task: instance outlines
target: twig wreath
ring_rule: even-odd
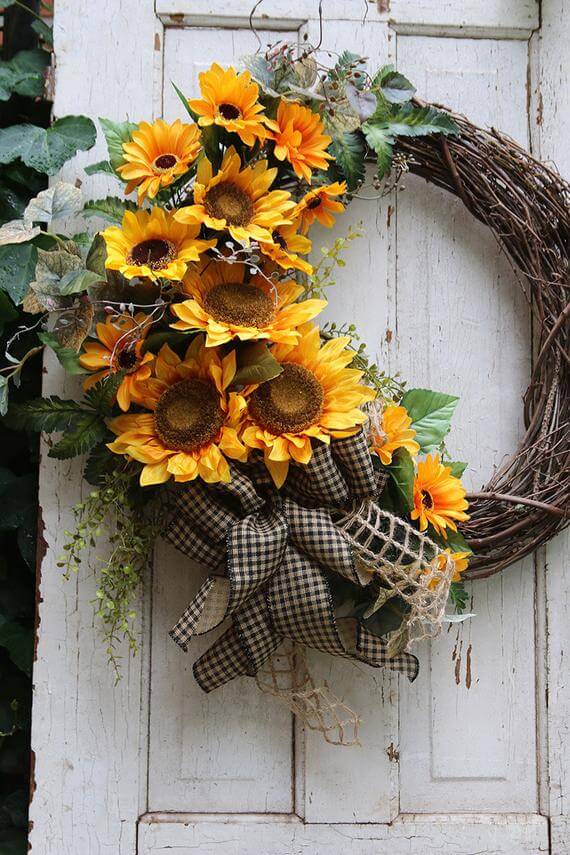
[[[327,688],[314,685],[300,648],[309,647],[416,678],[419,663],[410,648],[417,640],[435,636],[443,623],[466,620],[464,577],[486,577],[533,550],[560,529],[568,519],[568,184],[506,137],[481,129],[441,108],[414,100],[415,88],[392,65],[368,75],[364,58],[346,51],[325,65],[314,48],[278,44],[243,60],[244,72],[214,64],[199,76],[201,98],[188,99],[177,89],[188,121],[119,123],[101,119],[109,159],[87,168],[122,181],[126,195],[82,203],[78,188],[59,182],[30,202],[23,219],[0,228],[1,243],[21,247],[36,260],[22,298],[25,311],[38,316],[24,331],[52,349],[69,374],[84,375],[84,401],[44,398],[10,409],[16,427],[63,434],[48,452],[61,460],[89,451],[84,478],[96,488],[74,510],[76,522],[60,562],[66,573],[78,568],[82,551],[109,528],[112,551],[100,573],[97,597],[110,660],[116,665],[115,643],[125,636],[135,650],[132,602],[159,535],[207,568],[210,573],[169,634],[182,649],[226,620],[226,629],[194,664],[194,677],[209,692],[239,676],[256,677],[259,688],[279,698],[329,741],[348,745],[358,740],[358,717]],[[468,497],[460,479],[467,464],[451,459],[444,443],[458,398],[439,391],[409,388],[371,363],[350,319],[318,327],[314,321],[326,304],[325,295],[354,231],[334,242],[315,266],[308,260],[314,222],[330,228],[365,181],[365,163],[373,157],[377,170],[374,185],[381,194],[390,192],[408,170],[459,196],[471,213],[490,227],[518,273],[539,324],[535,365],[525,400],[526,433],[518,450],[481,492]],[[109,221],[105,229],[68,238],[53,228],[53,221],[81,210]],[[8,352],[15,380],[30,352],[17,360]]]
[[[463,116],[453,115],[460,134],[446,138],[399,138],[397,147],[406,158],[411,172],[456,195],[476,218],[489,227],[507,256],[532,307],[536,325],[536,354],[529,385],[524,397],[525,435],[511,457],[496,471],[482,491],[470,495],[470,520],[461,527],[475,554],[465,575],[471,578],[486,578],[534,551],[567,525],[570,512],[570,263],[570,185],[557,172],[542,163],[501,132],[480,129]]]

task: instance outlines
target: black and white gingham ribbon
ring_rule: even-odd
[[[331,511],[348,507],[352,502],[377,495],[383,484],[383,471],[374,468],[364,433],[317,447],[308,466],[293,466],[284,487],[279,493],[274,489],[262,461],[234,467],[229,485],[206,485],[196,480],[173,491],[172,516],[165,538],[177,548],[209,568],[211,573],[169,634],[186,651],[191,637],[208,632],[229,616],[232,624],[193,665],[197,682],[207,692],[242,674],[253,676],[286,637],[310,647],[342,657],[358,659],[374,667],[387,667],[414,679],[419,671],[417,657],[405,652],[388,658],[387,644],[354,620],[336,620],[326,570],[336,572],[357,584],[362,584],[349,544],[332,520]]]

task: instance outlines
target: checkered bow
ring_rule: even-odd
[[[389,657],[387,644],[354,619],[336,619],[328,576],[336,572],[357,585],[365,585],[372,579],[356,562],[351,545],[332,517],[357,502],[375,497],[383,487],[385,475],[374,466],[363,431],[353,437],[318,446],[307,466],[292,466],[283,489],[276,491],[262,461],[233,466],[231,483],[211,485],[196,481],[180,486],[173,492],[172,516],[164,537],[178,549],[209,568],[211,573],[169,634],[186,652],[191,637],[209,632],[229,616],[231,625],[194,664],[194,675],[201,688],[208,692],[241,675],[254,676],[285,638],[331,654],[402,672],[412,680],[418,675],[418,659],[405,651]]]

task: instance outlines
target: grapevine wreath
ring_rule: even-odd
[[[419,662],[410,650],[418,639],[435,636],[444,621],[463,620],[467,596],[462,580],[491,576],[559,532],[568,519],[569,472],[568,397],[568,184],[501,133],[483,130],[440,107],[418,101],[412,84],[390,65],[370,76],[364,58],[346,51],[323,65],[320,51],[280,44],[243,60],[244,71],[214,65],[199,75],[200,97],[189,99],[178,89],[186,120],[131,123],[99,120],[108,145],[108,159],[86,169],[112,176],[124,184],[124,196],[83,202],[78,188],[60,181],[31,201],[22,218],[0,228],[1,243],[32,247],[34,265],[21,302],[34,321],[20,331],[53,350],[69,374],[82,375],[84,397],[65,401],[55,396],[12,407],[8,416],[16,427],[62,433],[48,453],[59,460],[88,452],[84,476],[95,488],[74,510],[76,522],[59,565],[68,573],[78,567],[81,552],[107,528],[112,552],[101,570],[97,595],[110,659],[116,666],[115,643],[125,636],[136,649],[131,602],[159,535],[206,567],[210,573],[169,634],[181,648],[223,623],[225,629],[194,664],[194,676],[206,692],[240,675],[255,677],[260,688],[279,698],[330,741],[348,744],[357,740],[358,718],[327,686],[315,686],[302,654],[305,646],[416,678]],[[370,362],[351,322],[316,325],[345,246],[357,233],[335,240],[316,265],[308,261],[313,223],[331,227],[363,183],[367,160],[376,163],[375,187],[389,193],[408,170],[457,195],[473,215],[490,227],[520,279],[537,321],[536,360],[524,402],[526,431],[519,447],[480,492],[468,496],[460,480],[466,464],[450,459],[445,444],[457,398],[443,392],[410,388]],[[68,237],[57,232],[53,221],[80,212],[108,220],[105,228]],[[18,360],[10,373],[15,380],[30,351]],[[6,409],[8,380],[1,384]]]

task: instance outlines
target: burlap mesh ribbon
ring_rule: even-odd
[[[207,633],[229,617],[230,626],[194,664],[194,676],[207,693],[240,675],[256,676],[284,639],[338,656],[361,661],[373,667],[387,667],[414,679],[418,672],[418,660],[398,642],[372,634],[360,621],[352,618],[336,619],[331,592],[330,573],[335,573],[362,587],[379,576],[390,591],[398,591],[410,606],[410,625],[416,628],[440,623],[454,564],[446,558],[441,569],[437,560],[442,550],[410,526],[374,504],[385,483],[385,473],[374,464],[364,433],[317,447],[308,466],[293,466],[282,490],[276,492],[262,461],[232,467],[232,483],[209,485],[196,481],[177,487],[172,494],[172,515],[165,537],[170,543],[212,571],[169,634],[186,651],[192,636]]]

